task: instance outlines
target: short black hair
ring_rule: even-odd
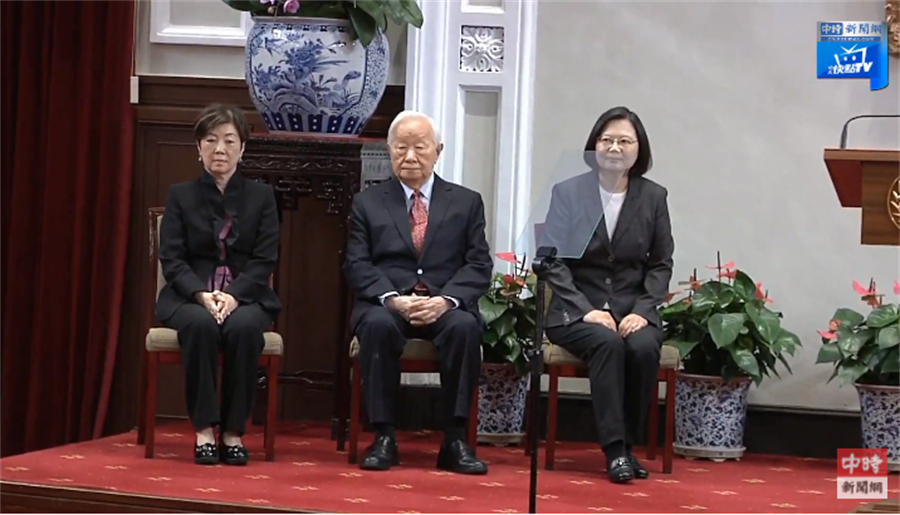
[[[195,122],[194,131],[195,140],[199,142],[212,132],[215,128],[223,124],[230,123],[234,125],[238,133],[241,143],[245,143],[249,137],[249,125],[241,110],[232,105],[224,104],[211,104],[204,109]]]
[[[639,146],[638,155],[634,164],[629,171],[629,176],[644,176],[652,167],[652,153],[647,133],[638,115],[626,107],[620,106],[610,109],[600,115],[589,134],[585,146],[583,160],[593,170],[597,170],[597,164],[595,156],[597,142],[606,126],[614,120],[627,120],[631,122],[635,129]]]

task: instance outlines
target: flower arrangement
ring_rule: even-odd
[[[497,257],[514,265],[514,271],[510,274],[497,273],[493,276],[489,291],[479,299],[479,308],[484,327],[484,361],[490,363],[512,363],[520,376],[527,372],[527,362],[525,350],[532,345],[536,326],[536,303],[535,290],[537,279],[528,269],[524,260],[519,260],[514,253],[498,253]]]
[[[900,382],[900,309],[896,303],[883,304],[883,294],[878,294],[874,280],[870,280],[868,289],[854,279],[853,284],[854,290],[871,309],[868,315],[864,315],[852,309],[840,308],[836,310],[829,323],[827,331],[818,331],[823,343],[818,355],[816,363],[834,363],[834,371],[828,382],[836,377],[844,384],[853,383],[897,386]],[[900,282],[894,281],[894,295],[900,295]]]
[[[378,31],[386,32],[389,19],[399,25],[412,25],[420,29],[424,23],[423,15],[415,0],[222,0],[233,9],[251,13],[255,16],[279,16],[284,15],[317,18],[330,18],[349,19],[358,38],[364,46],[368,46],[374,38]]]
[[[703,281],[698,279],[696,268],[687,281],[677,283],[687,287],[684,291],[672,292],[659,312],[664,328],[666,343],[677,348],[681,354],[685,373],[709,376],[720,376],[727,381],[740,377],[750,377],[758,386],[771,372],[778,376],[775,366],[778,360],[791,372],[784,354],[793,355],[801,343],[795,334],[781,327],[782,314],[766,307],[772,301],[760,283],[756,283],[744,272],[736,268],[733,261],[723,265],[717,252],[717,264],[706,268],[716,271],[714,278]],[[686,292],[685,296],[673,302],[674,297]]]

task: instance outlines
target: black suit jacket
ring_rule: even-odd
[[[568,325],[582,319],[590,310],[607,308],[618,322],[631,312],[640,315],[651,324],[660,325],[657,309],[666,299],[672,274],[674,246],[667,202],[667,189],[643,177],[631,177],[612,240],[608,236],[605,223],[597,173],[590,171],[557,184],[553,188],[550,207],[539,245],[555,245],[564,259],[557,259],[548,274],[547,281],[553,293],[547,316],[547,327]],[[570,259],[580,254],[582,248],[584,252],[579,259]]]
[[[459,301],[459,309],[467,310],[479,318],[478,301],[488,290],[492,274],[493,264],[485,235],[484,204],[478,193],[464,187],[444,181],[435,175],[428,213],[428,223],[422,255],[418,257],[413,246],[405,193],[396,177],[378,184],[358,193],[352,204],[349,235],[344,270],[349,287],[356,295],[350,326],[355,328],[366,311],[381,304],[380,297],[393,290],[407,296],[420,279],[427,286],[431,294],[453,297]]]
[[[161,291],[156,304],[156,316],[161,321],[166,321],[184,302],[194,302],[195,292],[209,291],[208,282],[219,263],[219,251],[214,234],[214,225],[221,226],[225,211],[235,219],[228,242],[225,264],[229,267],[234,281],[223,290],[231,295],[241,304],[257,303],[274,318],[281,309],[281,303],[269,284],[270,277],[274,272],[278,256],[280,229],[274,191],[269,185],[245,179],[237,171],[230,180],[223,195],[219,192],[212,177],[206,174],[195,180],[174,185],[170,189],[160,229],[160,260],[163,274],[167,283]]]

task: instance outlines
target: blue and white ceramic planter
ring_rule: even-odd
[[[358,136],[376,109],[386,88],[389,68],[389,48],[386,36],[380,32],[367,48],[351,37],[352,31],[349,20],[280,16],[276,17],[254,17],[254,25],[247,39],[245,77],[254,104],[271,132],[288,132],[333,135]]]
[[[888,471],[900,471],[900,387],[894,386],[882,386],[855,384],[859,397],[861,416],[863,443],[864,448],[886,448],[888,457]]]
[[[478,442],[499,445],[517,444],[524,438],[523,425],[529,381],[529,375],[520,377],[516,373],[514,367],[505,365],[485,363],[482,368],[479,384],[478,409],[479,413],[478,430]]]
[[[750,383],[749,378],[740,378],[727,383],[720,377],[678,374],[676,381],[676,420],[674,452],[685,457],[706,458],[716,460],[739,459],[745,451],[743,440],[746,417],[747,399]]]

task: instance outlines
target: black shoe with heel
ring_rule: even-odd
[[[243,445],[238,445],[230,446],[223,443],[225,442],[220,442],[220,451],[221,461],[229,465],[243,466],[247,464],[249,460],[249,453]]]
[[[217,446],[213,443],[197,444],[195,442],[194,459],[195,463],[201,465],[216,465],[219,461],[219,454]]]

